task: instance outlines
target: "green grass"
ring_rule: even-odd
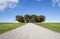
[[[0,34],[2,34],[3,33],[11,30],[21,26],[25,24],[26,23],[0,23]]]
[[[60,23],[35,23],[38,25],[49,29],[53,31],[58,32],[60,33]]]

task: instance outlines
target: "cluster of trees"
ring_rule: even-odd
[[[26,23],[33,22],[44,22],[45,20],[45,16],[43,15],[38,16],[36,15],[31,15],[27,14],[23,16],[17,15],[16,16],[16,20],[19,22],[25,23],[24,22]]]

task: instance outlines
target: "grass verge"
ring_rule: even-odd
[[[59,32],[60,34],[60,23],[36,23],[37,25],[47,28],[56,32]]]
[[[26,23],[0,23],[0,34],[2,34],[3,33],[11,30],[21,26],[25,24]]]

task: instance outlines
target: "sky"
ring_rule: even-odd
[[[16,15],[20,15],[24,16],[26,14],[31,14],[29,15],[33,14],[40,15],[44,15],[46,18],[45,22],[60,22],[60,0],[0,0],[0,22],[16,22]]]

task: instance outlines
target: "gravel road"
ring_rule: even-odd
[[[29,24],[23,25],[23,26],[12,30],[8,32],[4,33],[0,35],[0,39],[60,39],[60,33],[54,32],[45,28],[39,26],[32,23],[27,23]]]

